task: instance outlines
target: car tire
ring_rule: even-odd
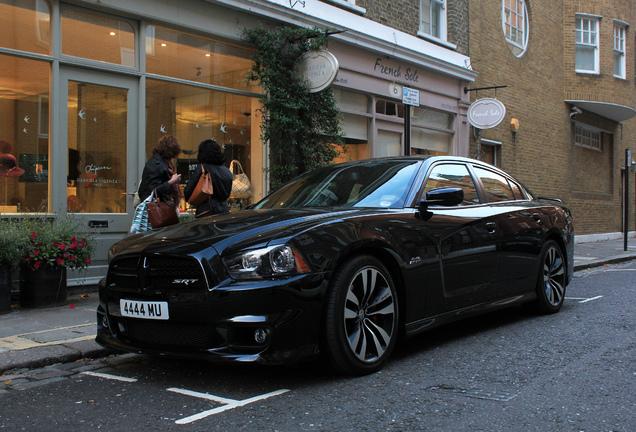
[[[329,363],[339,372],[352,375],[362,375],[372,373],[382,368],[394,348],[398,334],[398,299],[395,285],[389,271],[377,258],[367,255],[362,255],[350,259],[337,269],[333,277],[327,294],[322,349]]]
[[[537,296],[536,305],[537,310],[541,313],[557,313],[561,308],[564,300],[566,288],[566,262],[562,250],[556,242],[552,240],[548,240],[543,247],[540,259],[540,266],[538,276],[536,291]]]

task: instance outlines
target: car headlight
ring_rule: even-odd
[[[117,253],[118,254],[123,248],[123,246],[116,244],[115,244],[111,246],[108,251],[108,263],[110,263]]]
[[[231,277],[238,280],[255,279],[260,279],[268,277],[296,275],[297,274],[308,273],[310,270],[306,262],[299,252],[290,246],[282,245],[278,245],[255,250],[245,251],[224,259],[225,264]]]

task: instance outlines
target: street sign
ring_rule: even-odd
[[[402,100],[405,105],[418,106],[419,106],[419,90],[406,87],[403,87],[403,100]]]

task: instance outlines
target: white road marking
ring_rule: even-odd
[[[592,298],[589,298],[585,300],[578,302],[580,303],[584,303],[595,300],[599,299],[603,297],[604,296],[600,295]]]
[[[136,382],[139,380],[132,378],[122,377],[114,375],[102,373],[87,371],[82,373],[84,374],[97,377],[107,379],[115,380],[125,382]]]
[[[175,388],[169,388],[168,391],[209,400],[225,404],[224,406],[219,407],[196,414],[176,421],[175,424],[188,424],[207,417],[216,414],[238,407],[244,406],[256,402],[275,396],[288,392],[288,389],[283,389],[243,400],[237,400],[224,398],[204,393],[195,392],[183,389]]]
[[[566,299],[571,300],[579,300],[579,303],[584,303],[602,298],[604,296],[600,295],[592,298],[584,298],[570,297],[566,297]]]

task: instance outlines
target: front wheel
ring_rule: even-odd
[[[363,255],[351,259],[341,266],[334,274],[327,296],[323,338],[323,352],[334,368],[341,372],[354,375],[361,375],[375,372],[382,367],[390,355],[396,342],[398,331],[398,300],[394,283],[386,267],[377,259],[371,256]]]
[[[536,305],[539,312],[546,313],[555,313],[559,311],[562,306],[564,300],[566,287],[566,266],[561,248],[552,240],[547,241],[542,250],[536,291],[537,295]]]

